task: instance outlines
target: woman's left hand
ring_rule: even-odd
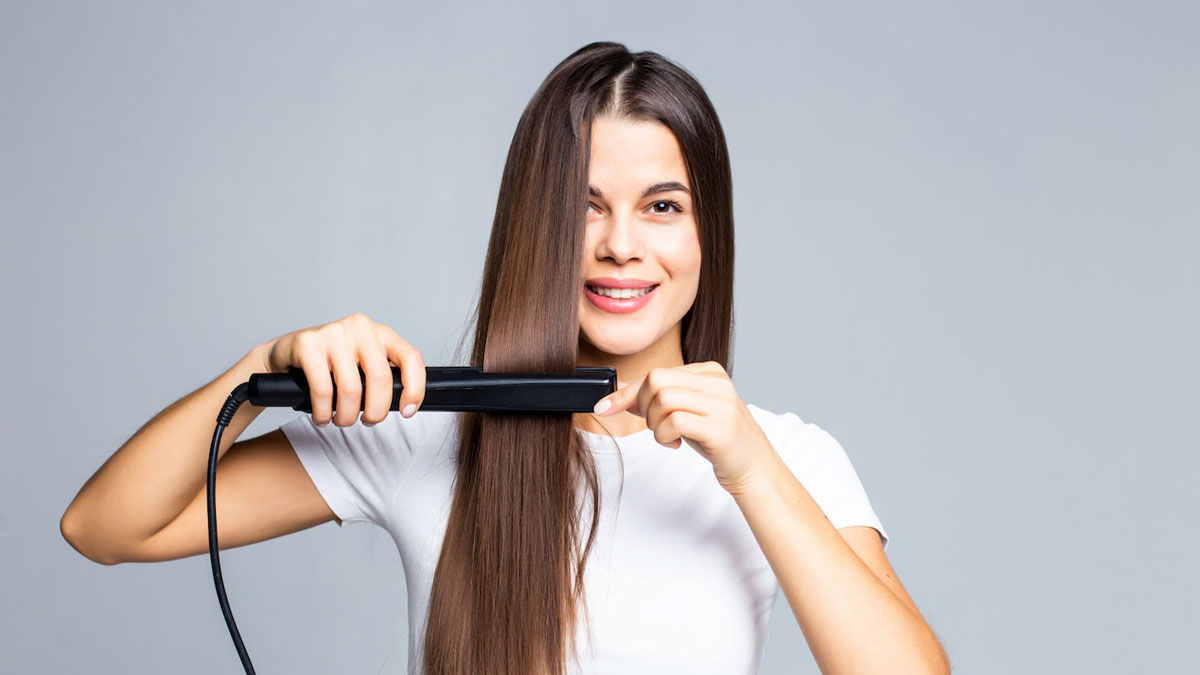
[[[775,450],[739,395],[724,368],[714,360],[666,368],[653,368],[641,379],[629,385],[620,384],[618,390],[597,402],[596,410],[606,401],[612,405],[596,415],[607,416],[623,410],[645,418],[658,443],[677,450],[685,442],[713,464],[715,474],[722,487],[733,494],[747,488]]]

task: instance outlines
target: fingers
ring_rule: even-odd
[[[272,360],[277,350],[279,362],[299,366],[308,381],[313,423],[321,427],[333,422],[340,427],[350,426],[360,419],[366,427],[382,422],[392,408],[395,386],[394,363],[400,370],[402,392],[396,403],[404,417],[411,417],[425,400],[426,368],[421,353],[386,324],[376,323],[364,314],[354,313],[339,320],[316,327],[293,332],[276,340],[272,348]]]
[[[380,325],[379,335],[388,359],[400,366],[402,390],[398,408],[404,417],[411,417],[420,407],[425,397],[426,377],[426,366],[420,352],[388,326]]]
[[[349,337],[345,328],[337,324],[333,324],[328,332],[328,352],[336,386],[336,404],[333,416],[333,423],[340,427],[352,425],[357,421],[361,411],[362,393],[363,386],[357,360],[357,350]]]
[[[364,425],[371,426],[383,421],[389,411],[393,396],[393,374],[387,355],[374,324],[360,324],[356,341],[357,355],[360,365],[365,386],[365,396],[362,406],[361,420]]]
[[[705,439],[697,437],[698,430],[702,428],[700,421],[703,416],[686,410],[673,410],[663,417],[657,425],[653,427],[655,440],[662,445],[676,449],[681,447],[683,437],[695,439],[701,442]]]
[[[312,410],[312,421],[319,426],[328,425],[332,416],[332,404],[333,380],[330,373],[329,358],[320,335],[314,332],[307,331],[296,334],[293,343],[293,350],[300,367],[304,373],[309,386],[309,394]]]
[[[611,415],[624,410],[643,417],[650,400],[658,389],[665,386],[672,386],[703,391],[712,386],[716,373],[711,366],[711,362],[698,362],[676,367],[668,367],[652,368],[641,378],[600,399],[594,409],[595,414],[603,416]]]
[[[713,409],[714,400],[710,395],[693,389],[678,387],[660,387],[647,405],[646,414],[647,426],[655,430],[656,439],[661,443],[678,439],[681,433],[670,421],[674,413],[682,413],[694,416],[705,416]]]
[[[594,411],[597,415],[606,416],[625,410],[640,415],[640,411],[636,407],[638,392],[646,378],[642,377],[631,384],[626,384],[618,380],[618,390],[607,395],[599,400],[594,407]]]

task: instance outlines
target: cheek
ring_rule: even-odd
[[[693,231],[688,237],[681,237],[671,242],[662,252],[662,258],[669,267],[672,277],[678,282],[688,282],[693,285],[698,282],[702,260],[701,250],[698,238]]]

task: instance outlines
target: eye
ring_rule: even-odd
[[[651,208],[653,208],[664,204],[674,208],[678,214],[683,212],[682,206],[677,201],[671,200],[661,200],[654,203]],[[665,214],[670,212],[669,209],[666,211],[655,210],[654,213]]]

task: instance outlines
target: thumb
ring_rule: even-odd
[[[609,394],[599,400],[594,407],[594,412],[598,415],[605,415],[614,413],[627,408],[631,399],[636,401],[636,388],[629,387],[627,382],[618,379],[617,384],[617,391]]]

